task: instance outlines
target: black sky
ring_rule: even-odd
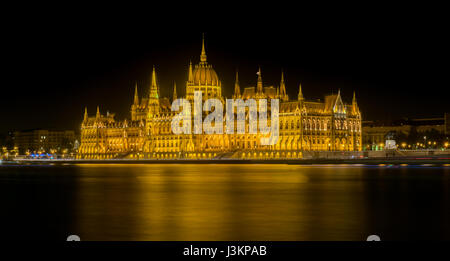
[[[78,129],[86,105],[91,115],[99,104],[102,112],[115,112],[119,120],[128,117],[134,89],[134,83],[138,81],[140,96],[148,93],[152,65],[156,66],[163,96],[171,96],[173,81],[177,83],[179,94],[183,94],[189,61],[199,62],[201,35],[205,33],[208,62],[212,64],[222,81],[225,95],[230,97],[233,91],[235,70],[239,70],[241,88],[255,84],[257,67],[261,66],[264,84],[277,86],[280,80],[280,70],[284,70],[289,96],[295,98],[301,81],[305,99],[323,99],[324,95],[341,90],[344,100],[349,102],[355,90],[364,119],[385,120],[407,117],[442,117],[445,111],[449,111],[447,90],[448,60],[448,29],[439,14],[409,13],[401,10],[396,12],[356,12],[310,15],[290,13],[288,20],[281,14],[259,17],[238,16],[231,13],[216,17],[214,23],[207,22],[201,17],[177,19],[178,14],[163,13],[159,16],[139,14],[139,19],[126,19],[118,15],[102,16],[82,13],[70,14],[23,15],[7,24],[3,33],[3,73],[1,103],[2,132],[17,129],[39,128]],[[222,24],[216,26],[218,19]]]

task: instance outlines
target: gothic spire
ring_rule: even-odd
[[[84,117],[84,121],[87,121],[88,117],[87,107],[85,107]]]
[[[299,101],[304,100],[303,94],[302,91],[301,83],[300,82],[299,88],[298,99]]]
[[[188,82],[192,82],[193,80],[193,74],[192,65],[192,61],[190,61],[189,68],[188,78]]]
[[[173,100],[176,100],[177,98],[176,83],[174,80],[173,94]]]
[[[201,53],[200,60],[202,63],[206,63],[207,59],[206,51],[205,50],[204,35],[203,33],[202,42],[202,49]]]
[[[135,87],[134,101],[134,105],[138,105],[139,103],[139,99],[137,85],[137,81]]]
[[[97,106],[97,108],[96,117],[99,118],[100,117],[100,113],[99,106]]]
[[[238,77],[238,71],[236,71],[235,87],[234,92],[234,98],[239,98],[241,94],[240,93],[240,87]]]
[[[354,90],[353,95],[352,106],[354,114],[357,114],[359,110],[357,103],[355,91]]]
[[[159,89],[157,85],[156,73],[155,66],[153,66],[152,78],[151,83],[150,94],[149,98],[152,99],[159,99]]]
[[[281,75],[280,88],[280,95],[283,101],[284,100],[288,100],[288,97],[286,91],[284,79],[284,73],[285,72],[281,71]]]

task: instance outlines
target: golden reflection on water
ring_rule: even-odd
[[[313,166],[279,165],[170,164],[137,165],[127,164],[99,165],[79,165],[75,226],[78,235],[87,240],[325,240],[358,240],[365,223],[364,199],[360,196],[364,188],[358,180],[361,170],[357,168],[352,169],[351,175],[346,174],[349,170],[330,167],[320,168]],[[340,175],[339,180],[335,176]]]

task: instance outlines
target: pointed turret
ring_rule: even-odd
[[[152,99],[159,99],[159,89],[157,85],[156,73],[155,66],[153,66],[152,79],[151,81],[150,94],[149,98]]]
[[[202,40],[202,49],[201,53],[200,60],[202,63],[206,63],[207,61],[207,57],[205,49],[204,33],[203,35]]]
[[[236,71],[235,86],[233,98],[236,99],[240,98],[241,94],[240,91],[240,87],[238,77],[238,71]]]
[[[84,121],[87,121],[88,120],[88,116],[87,107],[85,107],[84,117]]]
[[[149,99],[149,109],[148,113],[152,115],[155,114],[159,113],[159,108],[160,110],[159,103],[159,88],[157,84],[156,73],[155,67],[153,66],[152,78],[151,83]]]
[[[137,84],[136,82],[135,88],[134,101],[134,105],[138,105],[139,104],[139,100],[138,91]]]
[[[284,79],[284,73],[282,70],[281,74],[280,89],[280,97],[283,101],[287,101],[288,100],[288,96],[286,92],[286,89]]]
[[[173,94],[173,101],[177,99],[176,83],[174,80]]]
[[[301,82],[299,86],[298,100],[300,101],[304,100],[304,97],[303,96]]]
[[[356,114],[360,111],[359,110],[357,103],[355,91],[353,92],[353,96],[352,105],[353,113]]]
[[[257,73],[258,77],[257,82],[257,92],[258,94],[262,94],[263,92],[263,85],[261,73],[261,69],[259,68]]]
[[[190,82],[190,84],[193,80],[193,72],[192,65],[192,61],[190,61],[189,68],[188,78],[188,82]]]
[[[96,118],[100,118],[100,113],[99,106],[97,106]]]

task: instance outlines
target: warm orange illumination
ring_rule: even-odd
[[[362,151],[361,114],[354,94],[350,104],[344,104],[340,93],[326,96],[323,102],[307,101],[303,95],[301,85],[299,85],[298,96],[293,99],[288,98],[283,72],[278,88],[264,85],[261,70],[259,68],[255,86],[245,88],[241,94],[240,84],[236,73],[233,98],[246,100],[251,98],[260,101],[260,99],[280,99],[280,112],[279,121],[280,133],[278,141],[275,145],[261,145],[260,140],[263,134],[213,134],[175,135],[171,128],[171,120],[178,112],[171,111],[171,105],[178,92],[175,85],[170,87],[173,97],[169,98],[161,97],[160,87],[157,78],[156,67],[152,70],[150,86],[145,88],[150,91],[148,97],[138,97],[138,85],[134,86],[134,98],[131,107],[131,118],[123,121],[116,121],[113,114],[102,115],[98,106],[96,114],[90,117],[86,108],[81,126],[81,142],[77,159],[142,159],[146,158],[155,159],[216,159],[233,158],[256,159],[298,159],[304,156],[304,151]],[[222,83],[217,73],[207,59],[205,45],[203,44],[199,63],[194,66],[190,63],[188,69],[188,78],[184,98],[192,104],[195,91],[202,91],[202,99],[214,98],[224,102],[226,98],[222,93]]]

